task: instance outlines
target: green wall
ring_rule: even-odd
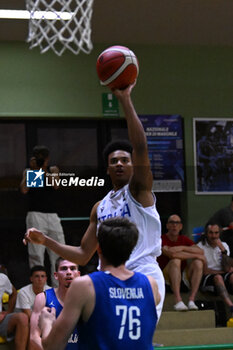
[[[192,228],[203,224],[214,211],[230,202],[231,195],[204,195],[198,196],[194,194],[193,141],[192,119],[196,117],[233,117],[233,47],[214,47],[140,46],[131,45],[130,47],[138,56],[140,67],[140,71],[137,85],[134,90],[133,97],[138,114],[181,114],[184,119],[185,147],[187,174],[187,191],[182,195],[184,219],[186,222],[185,229],[190,232]],[[19,117],[102,117],[101,93],[108,91],[99,85],[95,69],[96,57],[107,45],[97,45],[90,55],[80,54],[76,56],[71,53],[65,53],[62,57],[58,57],[52,52],[41,55],[37,49],[29,50],[28,44],[20,42],[0,42],[0,117],[14,118]]]

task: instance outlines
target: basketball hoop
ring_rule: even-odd
[[[29,25],[29,32],[27,41],[30,43],[30,49],[39,46],[41,53],[44,53],[50,49],[52,49],[60,57],[66,49],[69,50],[75,54],[79,54],[80,50],[87,54],[90,53],[93,47],[91,40],[91,20],[93,9],[93,0],[26,0],[26,7],[30,14]],[[43,13],[47,13],[46,17]]]

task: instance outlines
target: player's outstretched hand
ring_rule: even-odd
[[[28,243],[42,244],[43,245],[45,241],[45,235],[40,231],[35,228],[32,228],[28,229],[24,236],[23,243],[26,245]]]

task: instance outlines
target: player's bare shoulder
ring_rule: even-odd
[[[72,286],[74,283],[74,287],[77,288],[78,286],[82,286],[82,288],[86,288],[93,287],[93,284],[91,278],[90,279],[89,275],[83,275],[85,276],[77,277],[72,281]]]
[[[76,305],[77,303],[82,311],[82,317],[85,322],[88,320],[94,309],[95,303],[95,291],[93,283],[91,278],[87,275],[80,277],[74,279],[71,285],[69,292],[69,300],[71,300],[73,305],[73,301],[75,300],[77,301]]]

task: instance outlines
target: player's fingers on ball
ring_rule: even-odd
[[[135,79],[135,81],[131,84],[133,88],[136,84],[137,82],[137,79]]]

